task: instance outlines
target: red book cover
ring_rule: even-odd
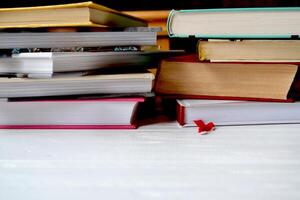
[[[133,129],[137,128],[137,126],[133,124],[131,125],[0,125],[0,129],[76,129],[80,130],[84,129],[88,130],[89,129]]]
[[[185,110],[184,109],[186,108],[178,103],[176,105],[176,119],[179,124],[179,125],[184,126],[185,124],[184,114]]]

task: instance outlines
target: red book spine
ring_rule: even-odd
[[[185,120],[184,116],[185,112],[185,107],[181,105],[178,103],[177,102],[176,109],[176,119],[178,123],[182,126],[186,125],[185,124]]]
[[[133,124],[131,125],[0,125],[0,129],[133,129],[137,128],[137,126]]]

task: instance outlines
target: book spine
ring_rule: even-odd
[[[198,46],[197,51],[198,57],[200,61],[202,61],[206,60],[206,55],[204,47],[203,49],[202,47],[200,39],[197,44],[197,48]]]
[[[268,102],[289,103],[291,103],[295,102],[295,99],[291,98],[283,99],[262,98],[250,97],[243,97],[225,96],[217,96],[199,95],[194,95],[176,94],[167,94],[156,91],[156,94],[161,97],[169,99],[197,99],[216,100],[228,100],[245,101],[249,101]]]
[[[129,125],[0,125],[0,129],[135,129],[137,128],[136,124],[133,124]]]
[[[98,97],[88,99],[90,98],[83,99],[85,98],[79,99],[81,98],[75,99],[77,98],[71,99],[46,99],[33,99],[35,98],[30,99],[30,98],[28,99],[20,97],[21,98],[10,98],[9,100],[12,102],[20,101],[21,102],[60,102],[64,103],[87,102],[138,102],[144,102],[146,98],[142,97],[133,97],[125,98],[127,97],[109,98],[96,98]]]
[[[184,113],[185,115],[185,107],[181,105],[178,103],[177,102],[176,109],[176,119],[179,124],[179,125],[184,126],[185,124]]]
[[[169,36],[170,37],[174,37],[174,35],[172,31],[171,24],[172,26],[172,20],[175,13],[177,12],[179,11],[177,11],[173,9],[173,10],[170,11],[168,16],[167,21],[166,28],[167,26],[167,32]]]

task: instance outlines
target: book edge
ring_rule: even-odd
[[[190,95],[172,94],[165,94],[157,92],[156,93],[157,95],[163,97],[163,98],[174,99],[172,98],[181,99],[197,99],[216,100],[232,100],[245,101],[249,101],[268,102],[279,102],[288,103],[295,102],[295,100],[291,98],[283,99],[262,98],[248,97],[242,97],[224,96],[216,96],[198,95]]]
[[[185,106],[180,103],[180,100],[177,100],[176,111],[176,120],[180,126],[184,126],[186,124],[185,121],[184,115],[185,113]]]
[[[0,129],[135,129],[138,127],[134,124],[129,124],[131,125],[0,125]]]

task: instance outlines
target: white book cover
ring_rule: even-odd
[[[35,79],[23,78],[8,78],[4,77],[0,78],[0,98],[27,97],[50,96],[73,95],[96,94],[105,94],[136,93],[144,93],[151,92],[153,85],[154,78],[154,74],[147,72],[145,73],[112,74],[93,75],[81,76],[55,76],[52,78]]]
[[[135,67],[138,69],[156,65],[160,59],[183,53],[179,50],[159,51],[161,50],[152,50],[150,51],[120,51],[98,52],[39,52],[25,53],[13,54],[12,57],[0,58],[0,74],[11,73],[36,74],[52,74],[58,72],[67,72],[82,71],[95,70],[105,68],[118,68]]]
[[[34,100],[24,101],[20,100],[16,101],[12,101],[5,99],[0,100],[0,129],[16,128],[27,129],[25,128],[36,129],[95,129],[104,129],[111,128],[115,129],[122,128],[135,128],[136,126],[135,116],[137,107],[139,103],[144,101],[144,98],[108,98],[106,99],[73,99],[69,100],[65,99],[59,100]]]
[[[181,125],[186,126],[197,126],[194,122],[196,120],[201,120],[205,122],[212,122],[218,125],[240,125],[263,124],[293,123],[300,123],[300,115],[299,111],[300,107],[300,102],[288,103],[266,102],[242,101],[214,100],[205,100],[187,99],[182,100],[177,100],[178,111],[177,116],[177,120]]]
[[[4,32],[0,33],[0,48],[4,49],[15,48],[58,48],[81,47],[118,46],[126,46],[133,45],[137,46],[148,45],[156,45],[157,39],[157,30],[148,28],[145,28],[141,31],[137,30],[129,31],[121,31],[109,32],[105,31],[99,32],[31,32],[9,33]]]

